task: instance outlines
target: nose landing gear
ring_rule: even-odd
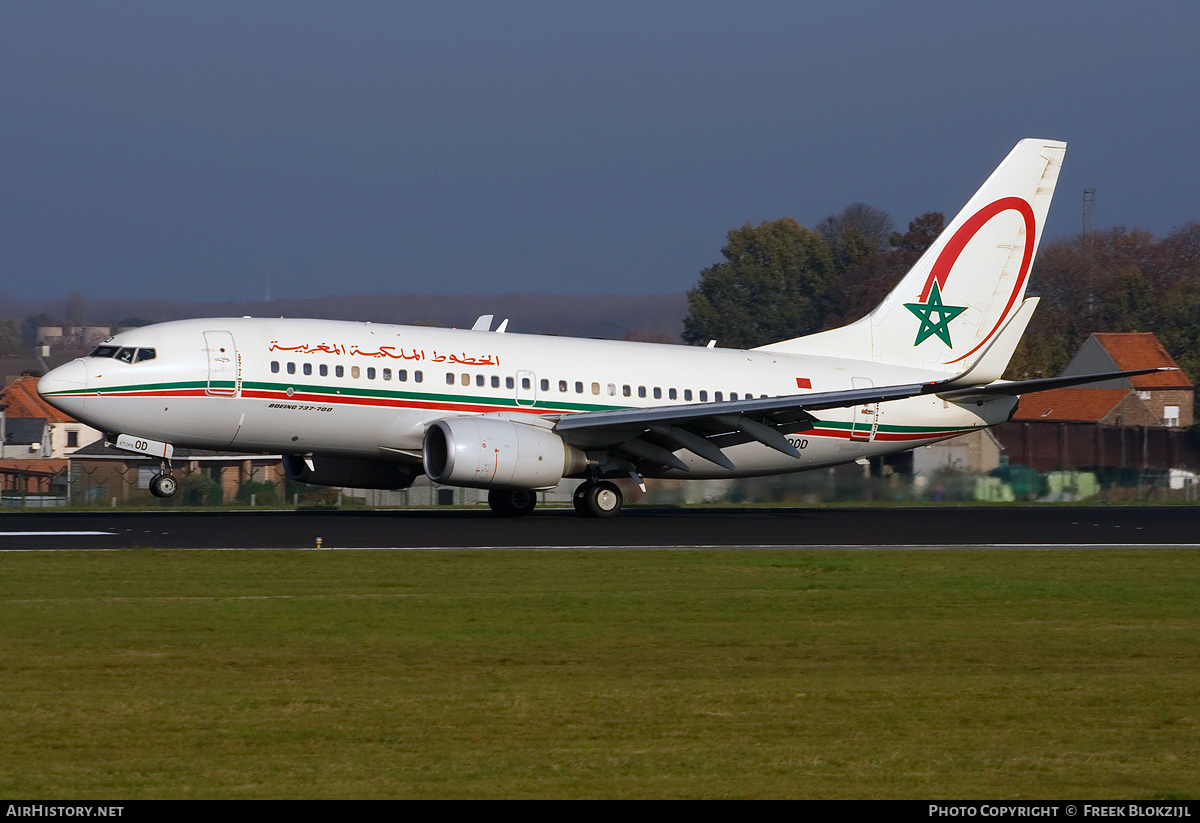
[[[161,464],[160,473],[153,476],[149,482],[149,489],[152,495],[159,498],[168,498],[173,496],[178,488],[178,481],[173,477],[169,460],[163,460]]]

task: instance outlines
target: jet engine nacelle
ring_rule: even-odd
[[[315,455],[309,458],[299,455],[283,455],[283,466],[288,478],[310,484],[356,488],[389,489],[403,489],[409,487],[420,472],[416,466],[388,461]]]
[[[586,457],[582,451],[566,444],[557,434],[543,427],[488,417],[459,417],[439,420],[426,429],[424,444],[424,468],[430,479],[442,484],[482,488],[544,489],[556,486],[564,476],[578,476],[586,468]]]

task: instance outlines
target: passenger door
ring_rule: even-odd
[[[879,402],[866,404],[855,404],[853,412],[853,418],[850,439],[854,441],[868,441],[872,440],[877,429]],[[874,387],[873,382],[870,378],[854,377],[851,382],[854,389],[869,389]]]
[[[527,407],[535,405],[537,393],[536,382],[536,377],[533,372],[523,370],[516,373],[516,377],[515,398],[517,406],[523,406]]]
[[[240,395],[240,362],[232,334],[227,331],[205,331],[204,335],[208,369],[206,393],[210,395],[235,397]]]

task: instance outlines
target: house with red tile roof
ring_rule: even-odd
[[[77,421],[47,403],[36,391],[37,377],[21,377],[5,387],[0,395],[0,401],[4,406],[0,427],[1,438],[0,457],[25,459],[62,458],[80,448],[101,439],[102,433]]]
[[[1184,430],[1194,423],[1195,387],[1152,333],[1096,333],[1091,335],[1062,373],[1071,375],[1144,368],[1165,368],[1170,370],[1105,382],[1085,387],[1071,387],[1023,395],[1011,420],[993,430],[1011,463],[1031,466],[1041,471],[1080,466],[1147,469],[1200,468],[1200,458],[1194,436]]]
[[[1081,404],[1088,404],[1085,415],[1081,414],[1069,419],[1094,420],[1114,425],[1149,425],[1187,428],[1194,422],[1195,387],[1153,333],[1093,333],[1063,371],[1064,376],[1109,371],[1158,367],[1170,370],[1101,383],[1092,387],[1059,390],[1065,392],[1077,393],[1116,389],[1131,393],[1145,405],[1149,419],[1126,403],[1120,411],[1110,410],[1108,420],[1092,406],[1099,401],[1099,395],[1061,395],[1053,399],[1062,409],[1068,397]],[[1024,408],[1027,399],[1034,405],[1018,410],[1018,416],[1028,420],[1036,404],[1039,409],[1044,404],[1035,394],[1021,399]]]
[[[1022,396],[1013,419],[1036,421],[1058,421],[1090,423],[1118,426],[1162,426],[1163,421],[1146,402],[1129,389],[1113,388],[1072,387],[1034,393]]]

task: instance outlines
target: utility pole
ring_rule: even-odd
[[[1094,315],[1095,297],[1094,281],[1095,263],[1094,243],[1095,233],[1095,188],[1086,188],[1083,193],[1082,240],[1087,272],[1087,315],[1090,319]]]

